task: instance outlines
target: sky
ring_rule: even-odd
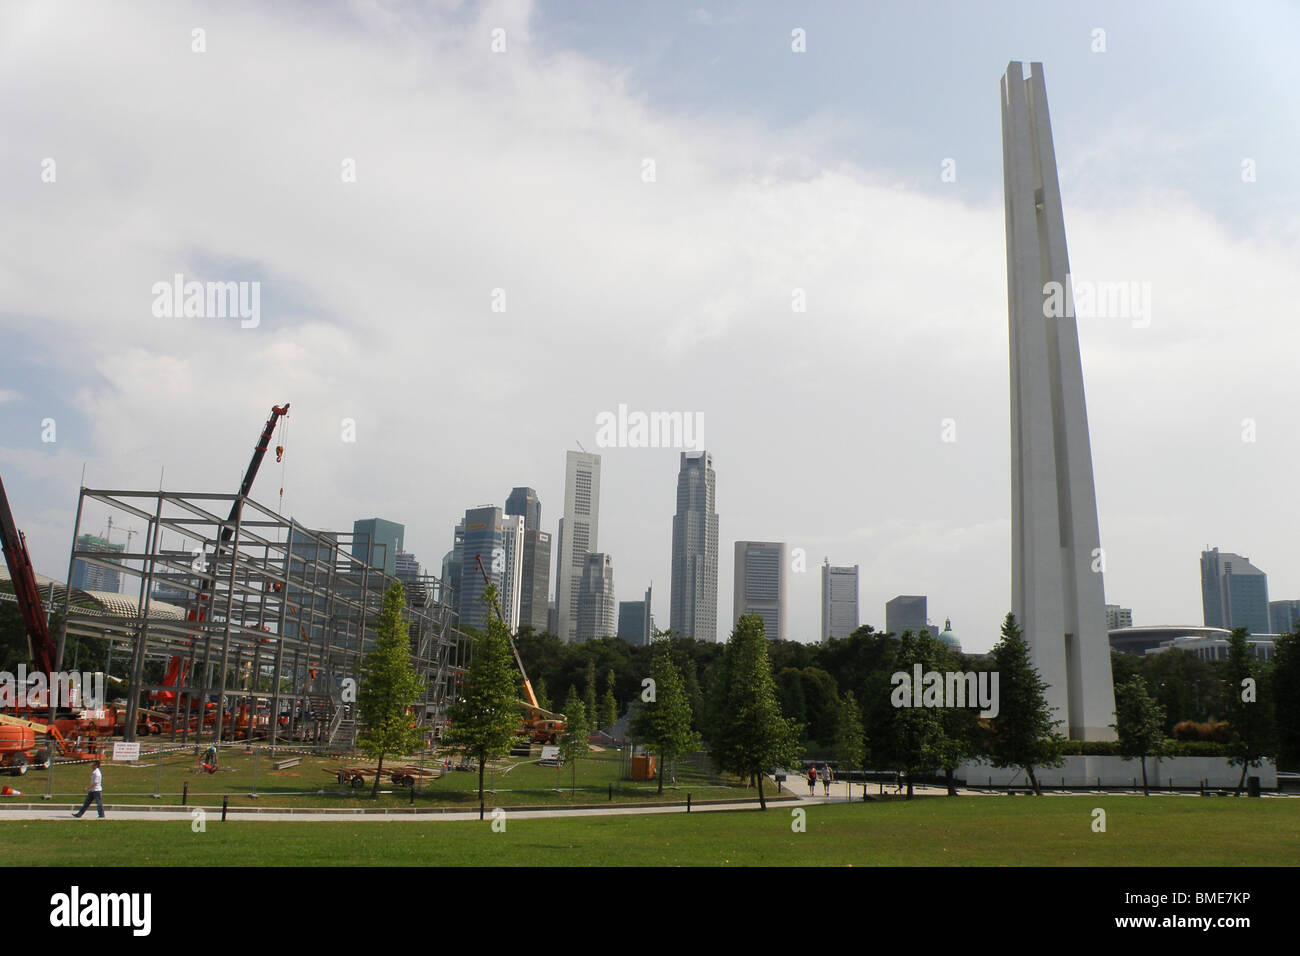
[[[988,650],[1010,605],[1009,375],[999,82],[1010,60],[1044,62],[1073,278],[1149,287],[1151,320],[1078,319],[1109,601],[1133,608],[1134,624],[1201,623],[1198,553],[1208,545],[1243,554],[1268,573],[1271,599],[1300,598],[1300,554],[1294,546],[1300,419],[1294,388],[1300,270],[1300,7],[1293,3],[985,4],[517,3],[4,3],[0,17],[0,472],[39,573],[65,580],[79,486],[175,491],[235,491],[271,405],[290,401],[283,465],[265,464],[252,496],[315,528],[350,530],[353,519],[378,516],[406,524],[406,546],[436,573],[465,508],[498,503],[518,484],[538,489],[544,528],[554,532],[562,509],[565,451],[582,445],[603,455],[599,548],[612,554],[618,599],[637,600],[653,580],[656,624],[667,627],[678,448],[597,447],[597,417],[620,407],[696,416],[718,473],[720,638],[730,630],[733,542],[776,539],[804,552],[807,568],[790,573],[790,636],[819,639],[821,562],[861,566],[861,621],[879,628],[894,594],[927,594],[933,623],[949,618],[967,650]],[[158,315],[156,286],[180,273],[187,281],[260,283],[259,320]],[[105,515],[89,511],[82,528],[102,533]]]

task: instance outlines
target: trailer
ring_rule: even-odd
[[[395,786],[414,787],[417,780],[422,782],[437,779],[443,774],[442,768],[432,768],[413,765],[395,765],[383,768],[382,777],[389,779]],[[374,781],[376,775],[379,771],[376,765],[369,766],[341,766],[337,768],[322,768],[323,772],[335,776],[340,785],[361,789]]]

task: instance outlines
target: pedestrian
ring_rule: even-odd
[[[809,766],[808,779],[808,784],[810,792],[810,795],[815,795],[815,790],[817,778],[817,773],[815,765]]]
[[[830,789],[832,781],[832,772],[828,763],[823,766],[822,779],[825,793],[828,797],[830,794]]]
[[[91,776],[91,784],[87,790],[87,794],[80,811],[71,814],[79,819],[89,807],[93,798],[97,806],[99,819],[105,817],[102,799],[102,777],[100,761],[95,760]]]

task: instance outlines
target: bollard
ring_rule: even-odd
[[[610,802],[612,802],[613,796],[613,786],[611,781],[608,788],[608,798]]]
[[[414,805],[415,789],[415,782],[413,777],[412,782],[410,789],[410,799],[409,801],[410,805]]]
[[[186,806],[188,799],[188,781],[183,782],[182,802],[182,806]]]
[[[224,823],[226,819],[228,803],[228,795],[223,795],[222,809],[221,820]]]
[[[157,768],[156,783],[155,790],[153,794],[154,799],[161,799],[162,769],[162,761],[163,759],[161,751],[156,754],[158,763]]]
[[[687,798],[687,813],[691,813],[691,795],[688,791]]]

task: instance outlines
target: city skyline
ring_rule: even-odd
[[[808,51],[791,51],[789,8],[758,3],[741,17],[595,10],[580,18],[549,2],[392,12],[324,5],[308,30],[279,8],[210,8],[179,1],[158,21],[137,10],[0,11],[8,71],[45,76],[54,55],[58,80],[4,95],[8,184],[0,466],[39,573],[65,578],[82,467],[88,487],[233,492],[268,407],[291,399],[283,463],[268,458],[252,497],[312,528],[346,529],[362,513],[404,521],[407,547],[434,568],[463,509],[527,481],[546,502],[550,534],[564,496],[558,454],[578,441],[603,457],[602,541],[629,585],[658,581],[656,620],[669,620],[672,494],[682,448],[600,446],[598,417],[621,409],[699,416],[721,474],[718,621],[731,620],[732,541],[777,539],[805,552],[805,570],[789,572],[791,637],[817,640],[820,558],[861,565],[863,622],[879,627],[882,604],[895,594],[929,594],[935,623],[952,615],[969,650],[989,649],[1010,604],[1006,301],[1000,149],[988,80],[1021,54],[1046,62],[1075,277],[1151,284],[1148,316],[1079,319],[1108,601],[1134,606],[1141,622],[1197,622],[1201,596],[1191,563],[1208,540],[1241,549],[1269,573],[1278,596],[1300,595],[1300,563],[1285,529],[1290,476],[1300,467],[1287,384],[1300,333],[1286,308],[1300,251],[1300,184],[1286,172],[1300,144],[1300,66],[1287,47],[1300,22],[1293,5],[1262,2],[1251,16],[1163,4],[1021,11],[939,2],[920,12],[830,4],[798,13]],[[153,315],[151,288],[175,276],[261,283],[261,324]],[[239,116],[245,129],[226,149],[211,149],[211,115]],[[279,49],[331,67],[309,86]],[[212,41],[206,54],[189,50],[189,29],[202,20]],[[493,56],[485,39],[497,25],[510,34],[509,53]],[[221,375],[221,403],[195,403],[211,376]],[[491,347],[496,363],[465,361]],[[918,53],[940,65],[916,71]],[[436,382],[436,401],[414,398]]]

